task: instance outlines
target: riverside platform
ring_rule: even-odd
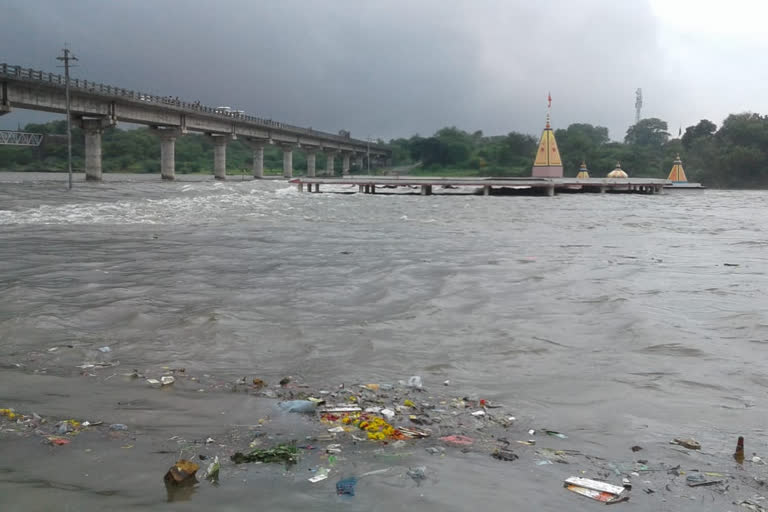
[[[672,183],[666,179],[632,178],[613,179],[609,178],[543,178],[533,177],[511,178],[489,177],[399,177],[377,176],[344,176],[340,177],[299,177],[289,181],[297,185],[298,191],[319,192],[321,185],[358,186],[358,193],[376,194],[378,189],[398,189],[402,188],[417,189],[421,195],[432,195],[435,189],[453,190],[463,188],[475,188],[472,192],[484,195],[492,195],[496,192],[506,191],[531,192],[553,197],[558,192],[626,193],[655,194],[663,193],[665,186]]]

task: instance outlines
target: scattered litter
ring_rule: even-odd
[[[205,476],[205,479],[210,481],[214,483],[217,483],[219,479],[220,465],[218,456],[215,456],[213,461],[207,468]]]
[[[111,348],[109,346],[105,346],[98,348],[98,350],[103,353],[107,353],[111,352]]]
[[[738,503],[742,507],[746,508],[755,512],[768,512],[768,509],[755,502],[757,500],[744,500]]]
[[[529,435],[535,435],[536,431],[534,429],[530,429],[528,432]]]
[[[390,421],[394,418],[395,414],[395,412],[390,409],[386,408],[381,410],[381,413],[383,417],[389,421]]]
[[[703,474],[694,473],[687,476],[686,478],[686,482],[689,487],[693,487],[706,486],[714,485],[722,482],[722,480],[707,480]]]
[[[317,406],[316,402],[308,400],[292,400],[288,401],[278,402],[278,407],[283,410],[290,413],[313,413],[317,410]]]
[[[328,429],[328,432],[333,433],[341,433],[345,432],[345,431],[344,427],[340,426],[336,426]]]
[[[406,474],[411,477],[414,481],[419,482],[422,480],[426,479],[426,466],[417,466],[419,467],[409,468]]]
[[[252,381],[253,386],[258,389],[265,387],[267,384],[264,380],[257,378],[253,378]]]
[[[159,380],[150,378],[146,380],[150,385],[157,386],[161,384],[161,383]]]
[[[531,439],[532,440],[524,441],[520,440],[516,441],[517,443],[528,446],[534,446],[536,445],[536,441]]]
[[[286,444],[282,443],[270,449],[265,449],[255,448],[246,454],[238,452],[231,456],[231,460],[236,464],[252,462],[261,462],[270,463],[275,462],[289,464],[295,464],[298,460],[298,449],[294,443]]]
[[[566,435],[556,431],[546,430],[546,434],[550,436],[555,437],[562,439],[566,439],[569,437]]]
[[[483,410],[479,410],[477,411],[471,412],[472,416],[479,417],[487,415],[485,414],[487,413]]]
[[[438,438],[442,441],[451,444],[459,446],[467,446],[472,445],[474,441],[470,438],[465,436],[459,435],[451,435]]]
[[[108,428],[112,431],[127,431],[128,429],[127,425],[123,424],[119,424],[118,423],[114,424],[110,424]]]
[[[377,384],[367,384],[362,386],[363,388],[374,392],[378,392],[380,388],[381,387]]]
[[[200,467],[197,464],[188,460],[180,459],[169,469],[165,475],[164,479],[166,485],[185,486],[197,484],[196,473]]]
[[[512,416],[509,416],[507,419],[507,421],[512,422],[516,421],[516,417]]]
[[[343,413],[358,412],[362,412],[361,407],[357,406],[339,405],[334,406],[328,406],[320,409],[320,413]],[[301,411],[304,412],[314,412],[314,408],[312,411]],[[296,402],[304,402],[302,401],[293,401]],[[287,403],[286,401],[281,403]],[[293,412],[299,412],[298,410]]]
[[[496,448],[492,454],[492,457],[498,460],[505,461],[513,461],[519,459],[518,455],[511,450],[504,448]]]
[[[733,455],[734,459],[740,464],[743,464],[744,460],[744,440],[743,436],[739,436],[737,442],[737,446]]]
[[[424,449],[430,454],[433,455],[439,455],[444,453],[445,452],[445,448],[441,447],[428,447]]]
[[[342,448],[341,444],[331,444],[326,447],[326,453],[340,453],[342,452]]]
[[[280,386],[284,387],[290,383],[292,379],[292,377],[288,376],[280,380],[279,383]]]
[[[411,376],[408,380],[407,385],[408,387],[418,389],[422,389],[423,385],[422,378],[419,376]]]
[[[416,427],[405,427],[401,426],[396,429],[409,438],[425,438],[431,436],[432,431],[428,429]]]
[[[540,466],[553,464],[552,460],[544,459],[542,460],[540,460],[536,461],[536,465]]]
[[[639,451],[643,449],[641,446],[635,445],[636,446],[632,446],[631,449],[634,453],[635,452]]]
[[[162,386],[170,385],[174,383],[176,379],[172,376],[162,376],[160,380]]]
[[[48,436],[47,439],[51,445],[57,446],[61,446],[69,444],[71,441],[68,439],[60,437],[54,436]]]
[[[317,471],[315,475],[315,476],[309,478],[308,481],[312,483],[316,483],[323,480],[327,479],[329,474],[330,469],[321,467]]]
[[[450,384],[450,380],[445,380],[443,383],[444,386],[449,386]]]
[[[416,407],[416,404],[412,401],[408,399],[406,399],[403,404],[405,407],[414,408]]]
[[[600,481],[577,477],[570,477],[564,481],[564,487],[571,491],[589,498],[609,504],[616,503],[630,499],[626,488]]]
[[[692,450],[698,450],[701,448],[701,444],[693,439],[677,439],[677,438],[670,442],[672,444],[676,444]]]
[[[359,478],[380,474],[387,472],[392,468],[383,468],[385,469],[373,470],[359,475]]]
[[[358,479],[352,478],[343,479],[336,483],[336,489],[337,495],[355,496],[355,487]]]

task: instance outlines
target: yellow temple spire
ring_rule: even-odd
[[[687,182],[687,180],[679,154],[677,154],[673,166],[669,175],[668,180],[675,182]]]
[[[537,177],[563,177],[563,167],[559,151],[551,125],[551,118],[550,114],[551,106],[551,93],[548,97],[548,107],[546,117],[546,124],[541,136],[532,170],[532,176]]]
[[[576,177],[578,179],[588,179],[590,178],[588,170],[585,161],[583,161],[580,166],[579,171]]]

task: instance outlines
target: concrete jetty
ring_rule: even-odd
[[[421,195],[431,195],[439,190],[464,188],[469,194],[475,191],[471,189],[481,189],[484,195],[491,195],[503,189],[536,192],[549,196],[553,196],[560,192],[623,193],[654,194],[663,193],[665,185],[670,184],[669,180],[644,178],[624,178],[620,179],[604,178],[546,178],[530,177],[514,178],[492,177],[397,177],[375,176],[358,176],[354,177],[324,178],[299,177],[290,181],[297,185],[298,191],[319,192],[322,185],[356,185],[358,193],[376,194],[378,190],[388,189],[409,188],[418,190]]]

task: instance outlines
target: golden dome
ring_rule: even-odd
[[[607,175],[607,178],[615,178],[624,179],[628,178],[628,174],[625,171],[621,169],[621,167],[620,163],[617,163],[616,168]]]

